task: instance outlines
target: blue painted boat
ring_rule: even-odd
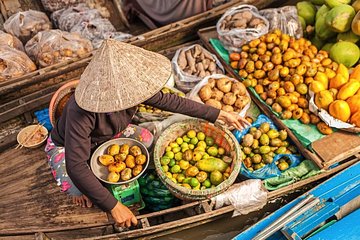
[[[360,228],[357,223],[360,218],[360,162],[343,171],[294,200],[257,223],[234,238],[236,240],[266,240],[283,240],[290,239],[299,240],[303,239],[316,240],[322,240],[341,239],[345,237],[347,240],[352,239],[360,239]]]

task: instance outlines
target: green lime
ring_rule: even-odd
[[[183,135],[183,141],[186,143],[190,142],[190,138],[185,135],[184,137]]]
[[[182,170],[181,169],[179,165],[176,165],[172,166],[170,171],[173,173],[178,173]]]
[[[198,132],[197,134],[197,138],[201,141],[203,141],[205,138],[206,137],[204,133],[202,132]]]
[[[188,148],[188,143],[184,142],[183,142],[180,147],[183,149],[186,148]]]
[[[189,149],[193,150],[195,147],[193,144],[189,144]]]
[[[177,179],[178,182],[181,183],[183,182],[185,178],[184,174],[178,174]]]
[[[207,146],[205,141],[202,140],[197,143],[197,147],[201,147],[205,149]]]
[[[179,146],[176,142],[172,142],[168,145],[172,148],[179,147]]]
[[[206,159],[210,157],[209,154],[205,153],[204,153],[202,157],[202,159]]]
[[[205,141],[208,147],[209,146],[213,146],[214,144],[214,139],[211,137],[207,137],[206,136]]]
[[[189,184],[192,178],[190,177],[186,177],[183,181],[183,183]]]
[[[175,160],[180,161],[182,158],[182,153],[181,152],[177,152],[175,155]]]
[[[166,148],[166,152],[171,151],[173,149],[169,146],[167,147]]]
[[[194,130],[190,130],[187,132],[187,136],[190,138],[192,138],[196,137],[196,131]]]
[[[195,188],[196,187],[200,184],[197,178],[191,178],[190,183],[191,186]]]
[[[163,165],[164,166],[169,164],[170,160],[171,159],[167,156],[162,156],[164,157],[161,157],[160,161],[161,165]]]
[[[171,159],[168,165],[169,167],[173,167],[176,163],[177,162],[173,159]]]
[[[172,151],[175,153],[177,153],[181,151],[181,148],[179,147],[174,147],[176,148],[172,148]]]
[[[169,166],[165,165],[166,166],[162,166],[163,173],[164,171],[165,173],[169,171]]]
[[[211,147],[207,149],[207,153],[212,156],[217,156],[218,154],[218,149],[217,148],[212,146],[213,147]]]
[[[183,143],[183,139],[179,137],[176,139],[176,143],[179,145],[181,145]]]
[[[190,142],[191,144],[196,145],[197,144],[199,140],[195,137],[191,139]]]
[[[209,179],[207,179],[201,184],[207,188],[211,187],[211,183]]]
[[[181,151],[182,153],[186,152],[189,148],[187,146],[186,148],[182,148]]]
[[[169,151],[165,153],[165,156],[171,159],[173,159],[175,154],[173,153],[175,152]]]

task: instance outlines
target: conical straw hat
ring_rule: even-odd
[[[75,99],[78,105],[83,109],[92,112],[102,113],[119,111],[133,107],[147,100],[160,91],[170,77],[171,73],[171,63],[166,57],[161,55],[132,45],[109,39],[104,41],[101,47],[97,51],[93,58],[81,76],[80,81],[75,92]]]

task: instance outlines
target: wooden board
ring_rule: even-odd
[[[344,160],[350,156],[355,155],[360,153],[360,138],[358,135],[341,131],[335,132],[334,133],[312,143],[311,145],[313,149],[320,157],[323,161],[324,166],[328,167],[337,162]]]
[[[55,231],[109,225],[108,216],[98,208],[80,208],[72,204],[65,194],[61,192],[51,174],[44,151],[43,146],[37,149],[19,149],[21,150],[10,149],[0,155],[0,187],[1,191],[0,202],[0,236],[15,234]]]

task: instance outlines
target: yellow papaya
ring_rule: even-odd
[[[322,72],[317,72],[314,78],[315,81],[319,81],[320,82],[324,85],[325,89],[329,89],[328,88],[329,83],[328,78],[326,74]]]
[[[358,81],[350,81],[341,87],[337,95],[337,99],[341,100],[345,100],[350,97],[354,95],[359,90],[360,86],[360,82]]]
[[[350,123],[354,124],[355,126],[360,127],[360,111],[357,111],[356,113],[351,116]]]
[[[349,106],[346,101],[340,100],[336,100],[330,104],[329,107],[329,111],[330,115],[337,119],[342,120],[340,121],[346,122],[348,121],[351,115],[350,107]]]
[[[329,88],[332,88],[339,89],[345,84],[348,82],[348,78],[345,78],[342,74],[338,73],[337,73],[335,77],[330,80]]]
[[[349,78],[353,79],[357,79],[360,80],[360,65],[358,65],[354,68],[353,68]]]
[[[328,110],[329,106],[334,100],[333,94],[328,90],[324,90],[319,92],[315,95],[315,103],[318,108],[322,108],[323,109]]]
[[[341,74],[343,76],[347,79],[349,79],[349,71],[347,67],[341,63],[340,63],[336,72],[337,74]]]
[[[360,95],[355,95],[351,97],[346,100],[346,101],[348,104],[350,108],[351,112],[351,114],[355,114],[353,113],[360,111]]]
[[[317,93],[323,90],[326,90],[325,86],[320,82],[318,81],[312,81],[309,86],[309,88],[312,92]]]

